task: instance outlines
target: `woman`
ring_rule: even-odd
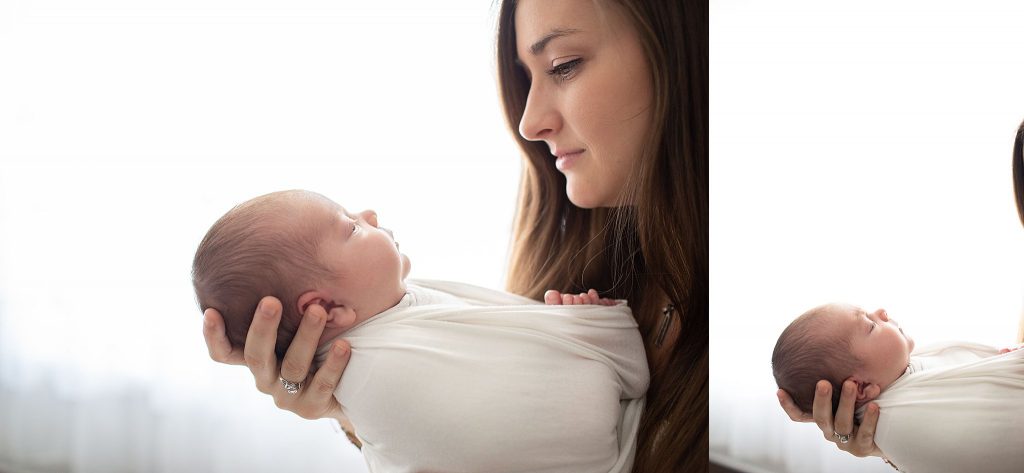
[[[526,156],[514,228],[508,290],[540,300],[548,289],[575,294],[595,287],[606,297],[629,299],[645,342],[652,377],[633,470],[645,472],[703,471],[707,470],[708,296],[707,3],[699,1],[665,2],[658,0],[510,0],[503,2],[499,15],[497,49],[500,89],[508,122]],[[326,316],[316,305],[306,314],[279,370],[273,354],[281,303],[266,297],[256,313],[244,350],[227,343],[220,314],[207,310],[204,331],[212,359],[226,363],[245,363],[253,373],[260,391],[273,395],[276,405],[306,418],[333,417],[346,424],[332,393],[348,361],[349,348],[341,341],[316,373],[307,373]],[[288,394],[284,380],[307,380],[296,394]]]

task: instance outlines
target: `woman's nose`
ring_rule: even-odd
[[[525,139],[531,141],[543,140],[558,131],[561,125],[561,119],[556,110],[550,107],[548,99],[531,87],[519,126],[519,133]]]
[[[360,218],[361,218],[376,228],[378,225],[378,218],[376,212],[368,209],[363,211],[359,213]]]

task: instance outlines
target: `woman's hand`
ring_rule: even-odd
[[[793,421],[802,422],[815,422],[824,435],[825,439],[836,444],[839,449],[859,457],[872,456],[884,457],[882,453],[873,440],[879,411],[877,404],[869,403],[859,428],[854,425],[853,418],[856,397],[855,390],[855,383],[848,381],[844,383],[836,416],[832,418],[831,392],[832,386],[828,381],[822,380],[817,383],[813,405],[813,414],[804,413],[795,404],[787,393],[781,389],[777,392],[780,404]],[[841,443],[839,435],[849,434],[848,443]]]
[[[281,316],[281,304],[275,297],[264,297],[258,306],[248,333],[244,350],[231,345],[226,336],[222,315],[216,309],[207,309],[204,314],[204,333],[210,356],[215,361],[228,364],[244,364],[251,370],[260,391],[273,397],[277,407],[290,411],[306,419],[314,419],[330,417],[345,422],[340,405],[333,395],[350,358],[350,347],[346,341],[335,341],[323,365],[314,373],[310,374],[309,369],[325,324],[326,314],[321,306],[312,303],[303,316],[296,334],[287,351],[284,360],[279,366],[274,351],[278,327]],[[303,382],[297,394],[288,394],[280,379]]]

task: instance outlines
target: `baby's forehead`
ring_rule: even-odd
[[[860,308],[851,304],[841,303],[829,303],[817,307],[807,312],[812,315],[817,319],[828,320],[832,322],[836,322],[847,319],[852,319],[864,311]]]
[[[809,336],[813,337],[834,338],[838,337],[842,338],[848,335],[845,322],[850,316],[858,310],[856,307],[845,304],[825,304],[805,313],[803,317],[803,331]]]
[[[324,231],[336,224],[339,219],[340,206],[329,199],[318,194],[310,192],[297,192],[278,196],[276,209],[266,216],[279,226],[283,226],[282,230],[298,231],[303,233],[308,232],[319,232]]]

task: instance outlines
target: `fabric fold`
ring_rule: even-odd
[[[911,360],[914,370],[896,381],[875,400],[880,410],[874,442],[903,473],[981,471],[993,473],[1007,473],[1024,471],[1024,351],[1020,350],[1000,355],[998,349],[978,344],[950,343],[930,347],[914,353]]]
[[[622,301],[617,305],[550,306],[519,296],[461,283],[422,280],[409,282],[409,293],[398,306],[369,319],[340,336],[352,344],[352,357],[335,394],[364,444],[363,452],[372,471],[391,472],[435,471],[628,472],[632,465],[637,432],[649,375],[643,343],[629,308]]]

